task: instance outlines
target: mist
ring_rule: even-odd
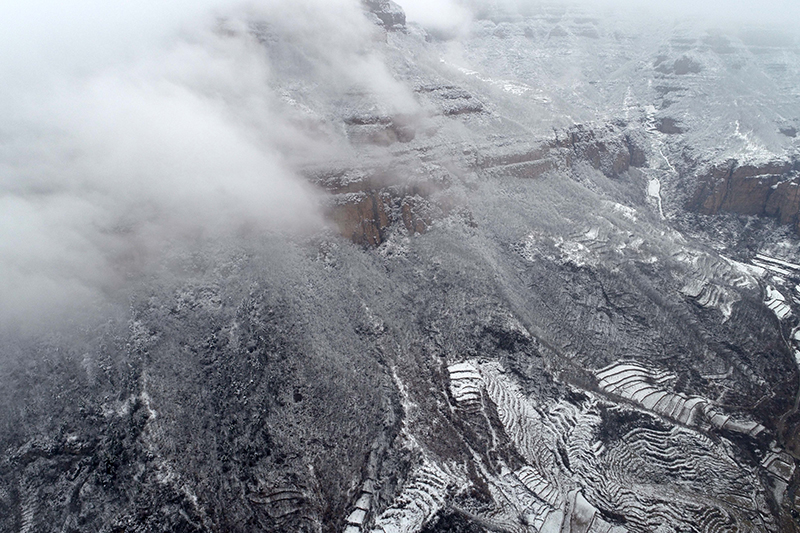
[[[109,293],[149,269],[163,254],[190,247],[195,239],[225,239],[271,233],[294,234],[319,230],[323,225],[317,195],[299,175],[297,162],[342,151],[334,136],[307,131],[298,111],[281,97],[282,76],[250,28],[257,20],[286,43],[316,55],[305,54],[318,83],[329,92],[365,79],[370,91],[389,92],[400,105],[411,105],[378,59],[365,50],[375,31],[355,1],[268,2],[244,4],[229,1],[108,3],[90,0],[68,3],[43,0],[5,3],[0,8],[0,45],[8,52],[0,60],[0,191],[0,324],[19,326],[69,314],[74,309],[97,305]]]
[[[800,5],[790,0],[770,0],[763,2],[750,2],[746,0],[718,0],[707,2],[695,2],[688,0],[679,0],[656,2],[645,0],[581,0],[559,1],[520,0],[406,0],[401,2],[410,20],[430,29],[450,31],[462,30],[481,8],[488,6],[501,6],[511,11],[518,10],[524,11],[544,6],[562,5],[568,8],[604,12],[620,19],[650,24],[670,19],[687,20],[711,27],[735,31],[753,25],[770,26],[781,30],[796,33],[796,21],[800,15]]]
[[[223,239],[248,234],[315,232],[325,225],[316,193],[299,174],[304,161],[347,156],[347,141],[308,106],[286,96],[284,71],[288,70],[316,103],[330,101],[355,87],[378,97],[393,112],[414,113],[417,105],[409,89],[394,79],[373,45],[378,29],[363,15],[359,0],[273,0],[245,3],[230,0],[118,3],[83,0],[66,3],[53,0],[20,1],[0,5],[0,44],[6,52],[0,59],[0,244],[0,323],[21,323],[102,301],[107,293],[148,269],[165,251],[188,246],[197,238]],[[781,0],[756,5],[743,1],[702,3],[683,1],[658,4],[637,0],[605,0],[570,4],[635,16],[646,23],[648,13],[696,19],[717,25],[770,24],[783,27],[800,14],[800,6]],[[411,21],[433,30],[463,31],[484,2],[468,0],[400,1]],[[251,29],[256,21],[278,45],[303,52],[272,55]],[[525,0],[501,0],[511,9],[534,6]]]

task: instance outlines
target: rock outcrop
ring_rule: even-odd
[[[696,74],[702,72],[702,67],[698,62],[691,58],[686,56],[683,56],[673,61],[667,61],[666,57],[661,56],[655,61],[654,66],[656,71],[665,74],[672,74],[681,76],[691,74]]]
[[[387,231],[396,224],[402,224],[409,235],[425,233],[434,221],[450,214],[458,208],[446,199],[432,200],[430,196],[447,188],[447,184],[435,182],[410,183],[397,172],[386,170],[368,170],[351,169],[308,177],[332,195],[327,214],[343,236],[355,243],[367,247],[377,247],[386,239]],[[526,139],[501,151],[491,147],[478,147],[471,155],[471,171],[485,177],[511,177],[530,179],[539,177],[547,172],[558,170],[573,171],[578,165],[587,165],[612,178],[618,177],[630,168],[645,165],[644,153],[633,140],[614,129],[598,131],[578,124],[554,140],[532,143]],[[471,217],[466,213],[468,224]]]
[[[447,183],[419,183],[411,182],[391,169],[350,169],[331,172],[309,173],[309,178],[329,194],[327,215],[342,236],[359,245],[366,247],[376,247],[383,243],[389,230],[394,226],[403,227],[409,235],[425,233],[433,221],[449,214],[453,208],[448,202],[431,200],[431,196],[446,189]]]
[[[662,133],[667,134],[679,134],[684,132],[683,128],[680,127],[678,121],[672,118],[668,117],[664,117],[656,123],[656,130]]]
[[[720,212],[729,212],[747,215],[765,216],[777,219],[781,224],[792,225],[799,234],[800,231],[800,161],[781,161],[760,165],[738,165],[736,161],[730,159],[727,163],[713,168],[706,174],[700,177],[698,188],[686,207],[704,214],[716,214]]]
[[[374,14],[387,29],[405,26],[406,19],[405,12],[398,4],[391,0],[362,0],[362,3],[369,12]]]

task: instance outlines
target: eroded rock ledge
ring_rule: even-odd
[[[446,172],[442,175],[425,174],[410,181],[407,169],[419,163],[409,160],[407,167],[344,169],[308,172],[308,178],[331,195],[328,212],[329,217],[342,235],[357,244],[367,247],[379,246],[385,239],[389,227],[401,223],[409,234],[424,233],[435,220],[455,214],[463,216],[467,223],[472,224],[472,216],[447,192],[457,178]],[[644,152],[629,136],[613,127],[597,130],[579,124],[558,135],[555,140],[533,142],[529,139],[522,139],[501,149],[495,146],[477,146],[465,151],[466,172],[487,178],[515,177],[520,178],[537,178],[550,171],[569,171],[578,165],[587,165],[615,179],[632,168],[646,165]]]
[[[688,209],[705,214],[716,214],[720,212],[729,212],[746,215],[764,216],[777,219],[781,224],[793,226],[794,230],[800,234],[800,160],[794,159],[758,165],[745,164],[741,165],[735,160],[729,160],[722,164],[713,167],[698,178],[698,187],[694,195],[688,202]]]

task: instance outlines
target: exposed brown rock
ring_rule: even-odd
[[[402,220],[409,234],[424,233],[430,225],[432,221],[431,216],[426,216],[425,211],[429,211],[427,202],[422,198],[417,196],[402,199],[401,212]]]
[[[433,195],[447,188],[447,183],[434,180],[411,183],[405,180],[398,169],[349,169],[317,174],[309,172],[307,177],[333,195],[329,215],[343,236],[360,245],[370,247],[378,246],[385,240],[387,230],[395,224],[402,224],[410,235],[426,232],[435,220],[461,209],[452,199],[440,194],[432,201]],[[632,167],[646,164],[644,153],[633,140],[613,128],[598,133],[584,126],[577,126],[555,140],[537,143],[522,142],[503,151],[493,150],[483,153],[477,148],[473,161],[473,169],[482,174],[498,177],[505,176],[529,179],[538,177],[551,170],[569,168],[581,163],[586,163],[610,177],[617,177]],[[363,117],[348,119],[348,124],[356,127],[389,126],[393,123],[390,119],[384,121]],[[471,224],[471,216],[467,211],[464,215],[466,222]]]
[[[424,182],[409,181],[398,169],[376,168],[342,170],[319,174],[308,172],[306,177],[332,194],[327,215],[338,228],[340,234],[355,243],[367,247],[377,247],[385,240],[387,229],[401,223],[410,235],[424,233],[434,221],[458,208],[447,195],[440,195],[436,201],[431,201],[431,195],[441,192],[450,185],[446,180],[432,178]]]
[[[543,159],[509,164],[490,168],[485,171],[486,175],[497,177],[504,175],[522,178],[536,178],[551,170],[556,168],[556,160],[548,157]]]
[[[383,242],[385,229],[389,226],[390,222],[384,199],[379,191],[371,191],[352,194],[343,195],[332,209],[330,214],[331,218],[337,225],[341,234],[357,244],[365,246],[378,246]]]
[[[451,209],[433,203],[419,194],[412,194],[410,189],[395,190],[389,187],[382,190],[373,190],[352,194],[339,195],[330,211],[330,217],[337,226],[341,234],[356,244],[368,247],[378,246],[386,239],[386,231],[396,223],[402,223],[410,235],[425,233],[435,219],[446,215]]]
[[[611,177],[618,177],[632,166],[640,167],[646,164],[645,153],[632,138],[611,131],[600,134],[584,126],[579,125],[568,130],[566,135],[558,138],[554,141],[544,143],[516,151],[477,157],[476,166],[487,174],[496,176],[502,174],[525,178],[535,178],[554,168],[563,167],[570,168],[576,164],[583,162]]]
[[[570,129],[566,138],[556,142],[557,146],[570,149],[565,158],[568,167],[579,162],[587,162],[594,168],[599,170],[609,177],[618,177],[632,166],[639,166],[645,164],[644,153],[630,138],[616,134],[612,130],[600,134],[584,126],[579,125]]]
[[[537,145],[524,150],[513,150],[508,152],[488,154],[488,155],[479,154],[476,161],[476,166],[481,169],[487,169],[541,160],[550,156],[550,150],[554,147],[550,144],[546,143]]]
[[[765,206],[765,213],[769,216],[777,218],[781,224],[790,224],[794,223],[796,231],[800,234],[800,218],[797,216],[800,211],[800,182],[797,178],[795,180],[782,182],[778,184],[770,195]]]
[[[344,121],[350,140],[356,144],[369,144],[383,146],[389,146],[397,142],[406,143],[412,141],[416,135],[416,117],[403,115],[389,116],[366,114],[346,117]]]
[[[692,199],[688,203],[687,208],[706,214],[715,214],[722,211],[748,215],[765,216],[775,218],[782,224],[792,224],[800,234],[800,178],[797,174],[799,164],[788,161],[780,161],[758,166],[749,165],[737,166],[736,162],[732,160],[720,166],[714,167],[704,176],[700,178],[700,185]]]

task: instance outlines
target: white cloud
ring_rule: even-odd
[[[471,20],[471,11],[457,0],[401,0],[400,3],[406,12],[407,18],[410,22],[415,22],[426,28],[436,30],[448,32],[457,32]]]
[[[96,297],[166,246],[199,235],[224,237],[248,228],[266,231],[319,225],[314,195],[292,169],[292,161],[341,148],[333,142],[303,129],[276,90],[282,83],[280,68],[300,69],[314,98],[334,100],[356,87],[378,95],[397,113],[415,110],[413,95],[394,79],[374,46],[375,28],[361,15],[359,0],[266,0],[243,3],[233,0],[199,0],[115,2],[96,0],[5,0],[0,6],[0,200],[0,322]],[[793,2],[778,0],[758,4],[737,0],[702,3],[684,1],[656,4],[639,0],[601,0],[621,9],[667,9],[683,15],[704,16],[711,20],[794,21],[799,13]],[[470,19],[469,0],[400,0],[410,20],[455,35]],[[267,21],[266,31],[291,51],[280,65],[244,28],[253,17]],[[226,18],[225,31],[219,31],[220,16]],[[511,5],[528,0],[504,0]]]
[[[261,18],[282,41],[306,55],[321,92],[343,90],[359,82],[370,90],[388,94],[400,110],[414,102],[391,76],[379,56],[369,52],[373,29],[355,0],[269,1],[248,5],[209,0],[191,2],[123,2],[31,0],[4,3],[0,9],[0,45],[5,51],[0,62],[0,202],[0,324],[52,316],[47,310],[88,304],[165,250],[202,235],[224,239],[244,231],[280,231],[319,227],[321,220],[314,194],[293,169],[288,157],[318,154],[336,147],[309,134],[298,125],[275,89],[282,83],[264,47],[247,30],[247,19]],[[220,32],[220,15],[227,19]]]

